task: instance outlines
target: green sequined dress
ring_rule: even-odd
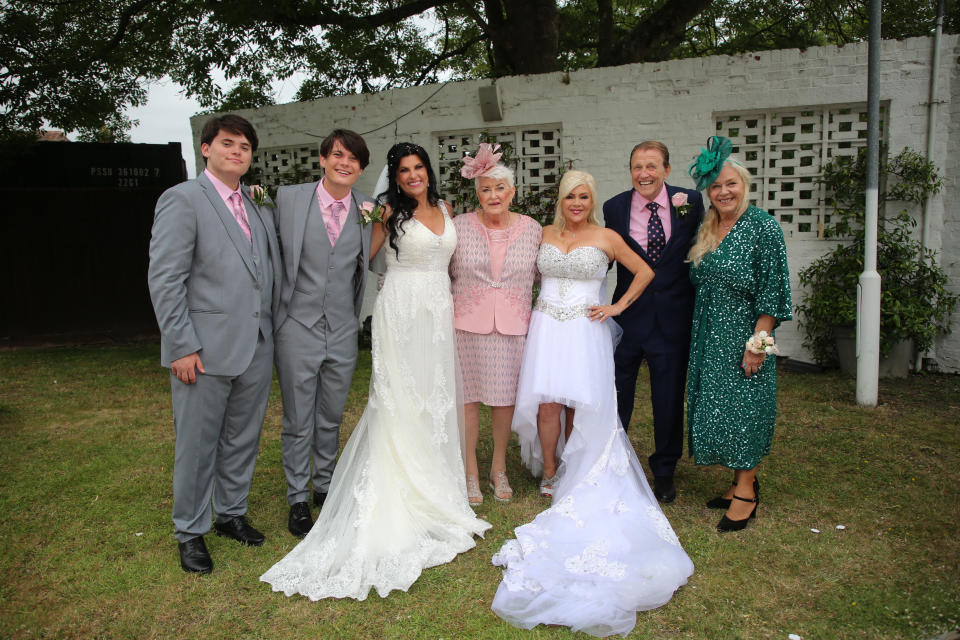
[[[758,373],[747,379],[740,367],[747,339],[753,334],[757,320],[762,313],[773,316],[778,324],[793,317],[785,242],[780,224],[764,210],[749,206],[717,248],[705,256],[697,267],[691,265],[690,276],[696,291],[688,376],[687,412],[690,453],[698,465],[720,464],[735,469],[752,469],[769,453],[777,412],[776,389],[776,358],[768,356]]]

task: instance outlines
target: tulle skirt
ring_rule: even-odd
[[[575,408],[573,430],[562,451],[552,505],[533,520],[515,530],[516,540],[507,540],[492,561],[505,569],[492,606],[495,613],[515,626],[528,629],[540,624],[562,625],[597,636],[626,635],[636,624],[636,612],[663,606],[693,573],[693,566],[647,484],[643,470],[617,417],[613,370],[613,347],[620,332],[613,322],[595,323],[585,318],[562,321],[535,312],[526,344],[513,426],[519,437],[524,461],[534,474],[542,473],[542,456],[536,426],[537,407],[544,402],[559,402]]]

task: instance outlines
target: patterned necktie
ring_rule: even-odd
[[[647,252],[653,262],[658,260],[665,245],[665,235],[661,219],[658,214],[659,204],[655,202],[650,202],[645,206],[651,211],[647,229]]]
[[[331,217],[326,223],[326,229],[332,246],[334,246],[341,231],[342,223],[342,218],[345,208],[342,202],[335,200],[331,207]]]
[[[242,202],[242,198],[239,192],[234,192],[230,197],[231,206],[233,215],[247,238],[252,242],[252,236],[246,213]]]

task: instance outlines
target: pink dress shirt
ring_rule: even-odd
[[[647,241],[647,228],[651,213],[646,206],[650,201],[634,190],[632,195],[629,231],[630,235],[646,252],[648,248]],[[658,212],[663,228],[665,239],[665,243],[669,241],[671,234],[671,206],[665,183],[660,192],[653,201],[660,205]]]
[[[233,206],[230,200],[234,193],[240,193],[242,195],[239,184],[237,189],[232,189],[218,178],[211,172],[205,168],[203,172],[206,176],[213,184],[218,194],[222,198],[228,209],[232,214],[233,210]]]
[[[327,228],[334,224],[332,212],[333,203],[338,200],[328,193],[324,186],[325,178],[322,178],[318,184],[316,191],[317,197],[324,223]],[[338,231],[342,231],[347,215],[350,211],[352,190],[338,201],[344,206],[344,213],[339,222]]]

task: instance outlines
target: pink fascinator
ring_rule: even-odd
[[[467,179],[473,179],[484,174],[497,165],[503,153],[497,153],[500,145],[492,145],[488,143],[480,143],[479,147],[473,158],[464,154],[463,161],[463,165],[460,170],[461,175]]]

